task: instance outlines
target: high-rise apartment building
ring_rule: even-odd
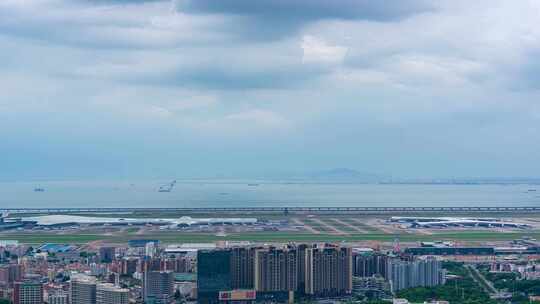
[[[306,277],[306,249],[309,247],[305,244],[300,244],[296,246],[297,260],[297,278],[298,282],[297,287],[297,293],[301,295],[305,295]]]
[[[83,275],[74,275],[71,277],[70,288],[70,300],[71,304],[96,304],[96,281],[94,277],[87,276]]]
[[[125,258],[120,261],[120,274],[130,276],[134,274],[137,270],[138,260],[134,258]]]
[[[109,283],[105,283],[103,284],[97,284],[96,291],[96,304],[129,304],[129,289],[124,289]]]
[[[156,255],[158,247],[157,247],[155,243],[151,242],[150,242],[145,245],[145,255],[152,258]]]
[[[99,250],[99,257],[101,262],[104,263],[111,263],[115,257],[115,247],[101,247]]]
[[[231,267],[231,289],[253,289],[254,285],[254,276],[255,254],[255,248],[237,247],[231,249]]]
[[[148,257],[149,256],[145,256],[144,258],[139,261],[139,272],[146,273],[144,272],[155,271],[161,271],[161,259]]]
[[[192,257],[182,256],[172,256],[174,257],[160,258],[160,266],[159,270],[164,271],[171,271],[179,273],[188,272],[193,272],[193,261]]]
[[[198,303],[203,304],[210,304],[219,303],[219,293],[223,291],[228,291],[232,289],[231,253],[231,250],[221,249],[219,250],[204,250],[198,251],[197,258],[197,289]]]
[[[0,284],[3,285],[10,285],[15,282],[17,281],[21,281],[23,273],[23,269],[22,265],[18,264],[7,264],[3,265],[0,265]]]
[[[388,255],[373,253],[365,253],[363,254],[359,254],[353,255],[353,276],[360,277],[370,277],[375,275],[379,275],[385,278],[387,273],[387,268],[389,256]]]
[[[293,247],[289,248],[277,248],[271,247],[269,248],[259,249],[255,250],[254,284],[256,292],[283,292],[296,291],[298,288],[298,260],[297,249]]]
[[[418,283],[420,286],[431,287],[439,285],[444,283],[445,273],[444,269],[442,269],[441,262],[433,257],[428,257],[417,262],[417,269]]]
[[[15,282],[14,287],[13,296],[14,304],[40,304],[44,303],[43,298],[43,285],[38,282]]]
[[[176,257],[174,260],[174,271],[179,273],[186,272],[193,272],[194,268],[194,260],[192,257],[184,256],[179,256],[181,257]]]
[[[352,249],[347,247],[327,246],[306,248],[306,264],[305,291],[307,295],[311,295],[317,297],[339,296],[343,295],[350,294],[352,289]]]
[[[409,288],[415,286],[415,284],[413,284],[414,278],[413,279],[412,263],[410,262],[399,260],[389,262],[388,271],[388,278],[391,284],[391,290],[394,292],[398,291],[402,289]]]
[[[322,247],[303,245],[289,245],[283,248],[271,247],[250,247],[207,250],[198,251],[197,262],[198,278],[197,282],[198,302],[207,304],[233,300],[227,297],[233,295],[247,295],[250,299],[256,295],[258,299],[272,301],[293,300],[296,295],[304,295],[316,297],[339,296],[351,293],[352,285],[352,252],[350,248],[330,246]]]
[[[143,282],[143,294],[145,303],[166,304],[170,303],[174,296],[174,282],[173,273],[169,271],[149,271],[145,272]]]
[[[418,287],[420,286],[425,287],[431,287],[443,284],[445,283],[445,271],[442,267],[441,262],[432,257],[428,257],[424,259],[418,259],[413,261],[393,260],[389,261],[388,272],[387,276],[391,286],[392,291],[395,292],[402,289]]]

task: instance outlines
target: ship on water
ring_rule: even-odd
[[[35,189],[34,187],[34,192],[45,192],[45,189],[40,187],[36,187]]]
[[[176,183],[176,180],[174,180],[170,183],[166,184],[159,187],[158,192],[171,192],[174,187]]]

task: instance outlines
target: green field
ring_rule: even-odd
[[[125,243],[131,239],[158,239],[164,243],[185,242],[209,242],[222,240],[241,241],[268,242],[286,242],[290,241],[303,242],[332,241],[332,242],[347,241],[362,241],[366,240],[393,241],[397,236],[402,242],[445,240],[484,241],[511,240],[526,236],[540,238],[540,232],[520,233],[500,233],[488,231],[484,232],[473,232],[443,233],[431,235],[397,234],[371,233],[362,234],[338,235],[322,233],[318,234],[300,233],[272,232],[233,233],[226,236],[217,236],[213,234],[199,233],[183,233],[167,232],[151,233],[138,236],[132,234],[128,234],[116,236],[111,236],[99,234],[54,234],[50,233],[30,234],[0,234],[0,240],[17,240],[22,243],[35,244],[39,244],[48,242],[57,243],[74,243],[81,244],[101,240],[108,242],[121,243]]]

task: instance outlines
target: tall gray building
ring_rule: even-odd
[[[368,253],[366,254],[359,254],[353,255],[353,275],[357,277],[370,277],[375,275],[379,275],[386,278],[387,270],[386,271],[387,266],[389,257],[387,255],[376,253]]]
[[[198,251],[197,264],[198,277],[197,282],[199,303],[217,303],[226,299],[219,299],[220,292],[235,291],[251,291],[252,287],[259,298],[271,301],[293,301],[296,295],[306,295],[312,297],[340,296],[350,294],[352,289],[352,248],[327,245],[321,247],[302,244],[300,245],[289,245],[285,247],[261,247],[222,249]]]
[[[418,287],[431,287],[444,284],[445,282],[445,271],[442,267],[441,262],[432,257],[428,257],[424,259],[418,259],[413,261],[393,260],[389,261],[387,277],[391,285],[392,293],[402,289]]]
[[[255,252],[255,267],[254,271],[255,287],[256,291],[261,292],[283,292],[296,291],[298,287],[298,257],[296,248],[279,248],[269,247],[271,248],[257,249]]]
[[[338,296],[350,294],[352,290],[352,248],[335,246],[324,246],[322,247],[315,247],[306,249],[305,261],[306,265],[305,270],[305,293],[312,296],[321,297]]]
[[[74,275],[71,277],[70,288],[70,300],[71,304],[96,304],[96,281],[94,277],[87,276],[83,275]]]
[[[96,304],[129,304],[129,289],[124,289],[109,283],[105,283],[103,284],[98,284],[96,290]]]
[[[254,268],[255,248],[247,247],[235,247],[231,249],[231,259],[230,263],[231,275],[231,289],[253,289],[254,285]]]
[[[143,288],[143,292],[144,298],[145,303],[167,304],[173,299],[174,293],[174,284],[173,273],[169,271],[149,271],[144,274]]]
[[[115,257],[115,247],[101,247],[99,250],[99,257],[102,263],[110,263]]]

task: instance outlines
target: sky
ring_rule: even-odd
[[[281,177],[332,168],[349,168],[364,172],[403,178],[456,177],[539,177],[540,165],[540,1],[457,0],[426,1],[306,0],[176,0],[168,1],[120,0],[1,0],[0,11],[0,180],[202,177]]]

